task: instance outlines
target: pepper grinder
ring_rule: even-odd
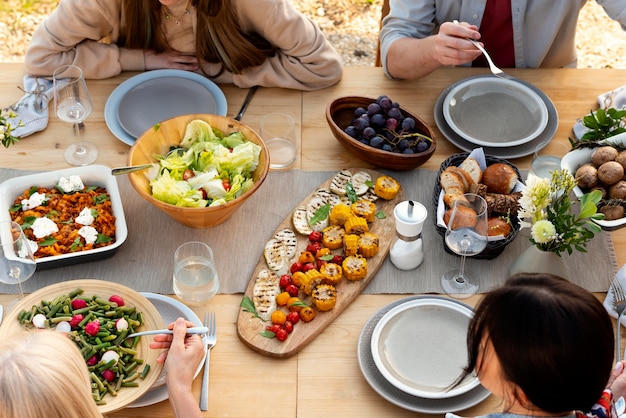
[[[394,207],[394,215],[396,222],[396,233],[397,237],[390,250],[390,259],[394,266],[402,270],[411,270],[416,268],[423,262],[423,242],[421,235],[423,224],[427,217],[427,210],[421,203],[410,200],[401,202]]]

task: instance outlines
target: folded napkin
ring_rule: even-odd
[[[4,109],[2,113],[7,116],[7,120],[13,128],[13,135],[22,138],[31,134],[45,129],[48,122],[48,105],[53,95],[53,81],[38,77],[27,75],[24,78],[24,87],[19,89],[24,91],[25,95],[14,104]],[[15,115],[9,119],[8,115]]]
[[[613,308],[613,301],[614,297],[613,292],[609,289],[604,300],[603,304],[608,312],[612,317],[617,318],[617,314]],[[626,291],[626,263],[615,275],[614,281],[617,281]],[[626,312],[622,317],[622,324],[626,327]]]
[[[605,109],[612,107],[618,109],[626,109],[626,85],[625,85],[599,95],[597,98],[599,107]],[[579,139],[589,130],[582,124],[582,117],[577,120],[573,128],[573,132],[576,138]]]

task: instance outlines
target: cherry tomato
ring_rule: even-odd
[[[268,326],[265,328],[269,331],[274,333],[275,334],[281,329],[281,325],[279,324],[273,324],[272,326]]]
[[[284,329],[288,334],[292,333],[293,329],[293,325],[290,321],[286,321],[284,325],[283,324]]]
[[[312,231],[309,235],[308,237],[309,241],[314,242],[321,242],[322,240],[323,235],[322,234],[320,231]]]
[[[327,261],[318,259],[316,262],[316,267],[319,271],[323,265],[327,263]]]
[[[287,274],[280,276],[280,280],[279,283],[280,287],[284,289],[285,288],[289,285],[293,283],[292,280],[291,276]]]
[[[292,274],[298,271],[302,271],[302,263],[298,262],[296,262],[292,264],[290,268],[290,271]]]
[[[303,264],[312,263],[315,261],[315,257],[311,251],[303,251],[300,255],[298,261],[299,262]]]
[[[225,179],[221,181],[224,188],[226,191],[230,191],[231,187],[230,181]]]
[[[275,310],[271,315],[271,320],[273,324],[277,324],[281,325],[285,323],[286,319],[286,315],[283,311],[279,310]]]
[[[306,248],[307,251],[312,253],[315,254],[322,249],[322,243],[320,242],[312,242],[308,244]]]
[[[183,174],[183,180],[185,180],[186,181],[195,176],[194,171],[190,169],[186,169]]]
[[[311,262],[303,265],[302,270],[304,272],[311,270],[316,268],[316,265],[312,262]]]
[[[303,322],[309,322],[315,318],[315,310],[309,306],[305,307],[303,307],[299,313],[300,317],[301,318]]]
[[[334,255],[331,261],[332,263],[336,264],[341,265],[343,261],[343,257],[340,255]]]
[[[285,341],[288,337],[289,334],[288,333],[286,330],[281,328],[275,333],[275,337],[280,341]]]
[[[298,295],[299,290],[298,287],[293,284],[289,284],[285,289],[287,293],[288,292],[291,297],[295,297],[298,296]]]
[[[299,321],[300,317],[298,312],[296,311],[292,311],[287,314],[287,322],[292,323],[290,324],[295,324]]]

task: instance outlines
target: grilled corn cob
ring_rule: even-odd
[[[322,284],[323,278],[322,274],[316,269],[312,269],[305,272],[305,276],[303,280],[304,287],[302,289],[306,295],[311,295],[313,291],[318,285]]]
[[[345,258],[342,264],[343,271],[344,275],[348,280],[355,281],[362,280],[366,276],[367,272],[367,263],[366,259],[359,255],[351,256]]]
[[[335,286],[339,283],[342,277],[342,269],[340,265],[333,263],[329,262],[324,264],[320,268],[320,272],[323,278],[322,282],[325,284],[329,284]]]
[[[322,240],[322,244],[326,247],[330,249],[337,249],[342,247],[343,243],[343,237],[345,233],[344,229],[340,226],[336,225],[332,225],[327,227],[322,231],[323,235]]]
[[[337,292],[334,286],[326,284],[321,284],[314,289],[312,296],[313,302],[316,308],[320,311],[328,311],[334,308],[337,298]]]
[[[364,217],[353,215],[349,217],[349,218],[344,225],[345,233],[350,234],[355,234],[359,235],[370,230],[369,229],[367,222]]]
[[[365,218],[367,222],[371,223],[375,220],[376,210],[376,205],[372,202],[364,199],[360,199],[351,205],[351,210],[355,215],[360,216]]]
[[[366,232],[359,237],[358,246],[358,251],[362,256],[367,258],[372,257],[378,253],[379,247],[379,240],[377,235],[370,232]]]
[[[334,206],[331,210],[329,218],[330,225],[336,225],[343,226],[351,214],[351,207],[343,203],[339,203]]]
[[[347,234],[345,235],[344,236],[344,256],[352,256],[357,254],[358,250],[358,244],[359,236],[355,234]]]
[[[400,184],[393,178],[389,176],[379,176],[376,181],[374,188],[374,192],[380,197],[386,200],[390,200],[395,198],[399,192],[400,188]]]

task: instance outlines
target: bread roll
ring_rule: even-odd
[[[482,175],[482,183],[487,186],[487,191],[493,193],[508,194],[512,192],[518,180],[515,170],[509,165],[502,163],[494,163],[485,169]]]
[[[477,214],[472,208],[465,206],[457,206],[457,212],[452,222],[451,228],[454,229],[465,227],[472,228],[476,226],[477,222]],[[444,214],[444,221],[448,226],[452,212],[452,209],[448,209]]]
[[[481,183],[483,173],[478,162],[474,158],[468,157],[460,164],[459,168],[463,170],[470,175],[475,183]]]
[[[503,236],[505,237],[509,235],[511,231],[511,225],[504,219],[500,217],[490,217],[488,220],[488,236]]]
[[[622,165],[615,161],[609,161],[604,163],[598,167],[597,172],[598,179],[602,182],[607,185],[611,185],[615,184],[619,181],[624,177],[624,169]]]
[[[440,176],[440,184],[442,188],[446,193],[453,189],[462,191],[462,193],[465,193],[467,189],[466,182],[463,177],[463,175],[452,171],[448,169],[448,168],[443,170]]]

